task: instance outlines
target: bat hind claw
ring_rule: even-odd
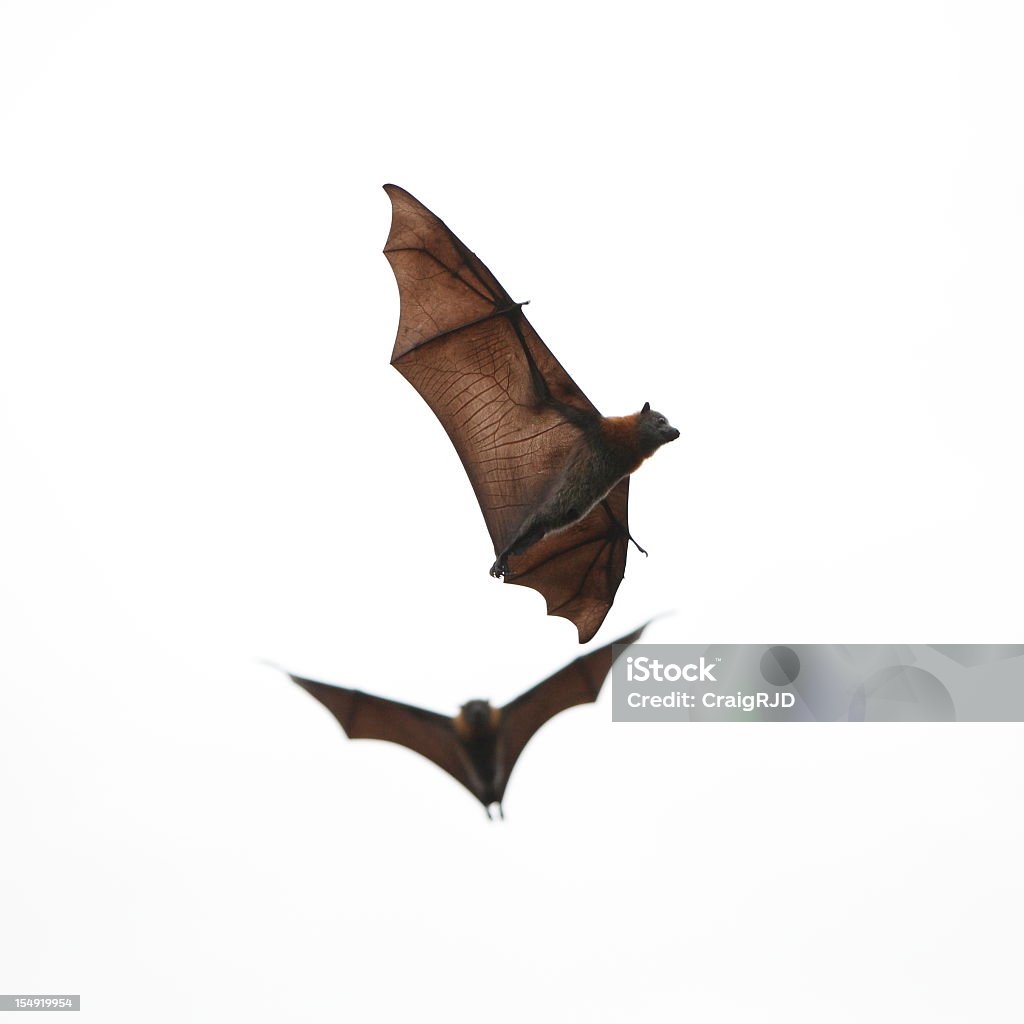
[[[649,556],[647,550],[642,547],[627,530],[628,541],[632,542],[639,552],[641,552],[645,557]]]
[[[503,578],[508,572],[508,567],[507,556],[503,554],[496,559],[489,571],[490,575],[495,578]]]

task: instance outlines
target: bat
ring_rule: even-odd
[[[400,744],[429,759],[462,784],[482,803],[490,820],[492,806],[497,804],[499,815],[504,818],[502,804],[511,772],[529,739],[553,716],[571,707],[596,700],[613,663],[613,644],[629,645],[637,641],[649,622],[630,634],[578,658],[502,707],[495,707],[487,700],[476,699],[466,702],[454,717],[359,691],[323,683],[287,673],[291,679],[319,701],[334,715],[349,739],[376,739]]]
[[[490,573],[506,582],[536,589],[546,600],[548,614],[564,617],[576,624],[581,644],[593,638],[608,612],[623,576],[630,540],[627,511],[629,475],[660,446],[678,438],[680,432],[646,402],[638,414],[604,418],[557,361],[523,314],[523,303],[514,302],[486,266],[435,215],[402,188],[384,185],[392,204],[392,224],[384,252],[394,272],[400,293],[400,319],[391,362],[430,405],[458,452],[483,514],[496,555]]]

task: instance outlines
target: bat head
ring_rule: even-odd
[[[652,453],[664,444],[676,440],[680,435],[680,431],[672,426],[664,415],[650,408],[650,402],[646,402],[639,414],[639,429],[641,444],[644,450],[648,454]]]
[[[493,731],[496,726],[496,709],[486,700],[475,699],[469,701],[462,706],[456,720],[456,728],[465,739],[481,736]]]

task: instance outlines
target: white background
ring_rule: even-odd
[[[516,769],[501,826],[437,769],[393,745],[347,742],[326,711],[259,659],[450,712],[472,695],[505,701],[576,654],[575,630],[530,591],[491,581],[488,537],[458,460],[426,405],[388,364],[399,307],[383,248],[391,213],[380,184],[393,179],[433,208],[492,268],[587,394],[609,415],[653,402],[684,434],[636,474],[630,524],[651,558],[635,555],[599,643],[667,610],[645,639],[669,642],[1007,642],[1020,639],[1020,392],[1024,250],[1021,20],[1016,4],[908,2],[572,5],[397,2],[359,11],[334,3],[76,3],[0,4],[0,479],[0,787],[0,992],[81,992],[84,1021],[343,1020],[798,1021],[1017,1020],[1024,758],[1018,726],[613,726],[607,700],[563,715],[539,734]]]

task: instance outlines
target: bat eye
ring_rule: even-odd
[[[667,418],[663,416],[661,416],[658,421],[661,426],[667,425]]]

